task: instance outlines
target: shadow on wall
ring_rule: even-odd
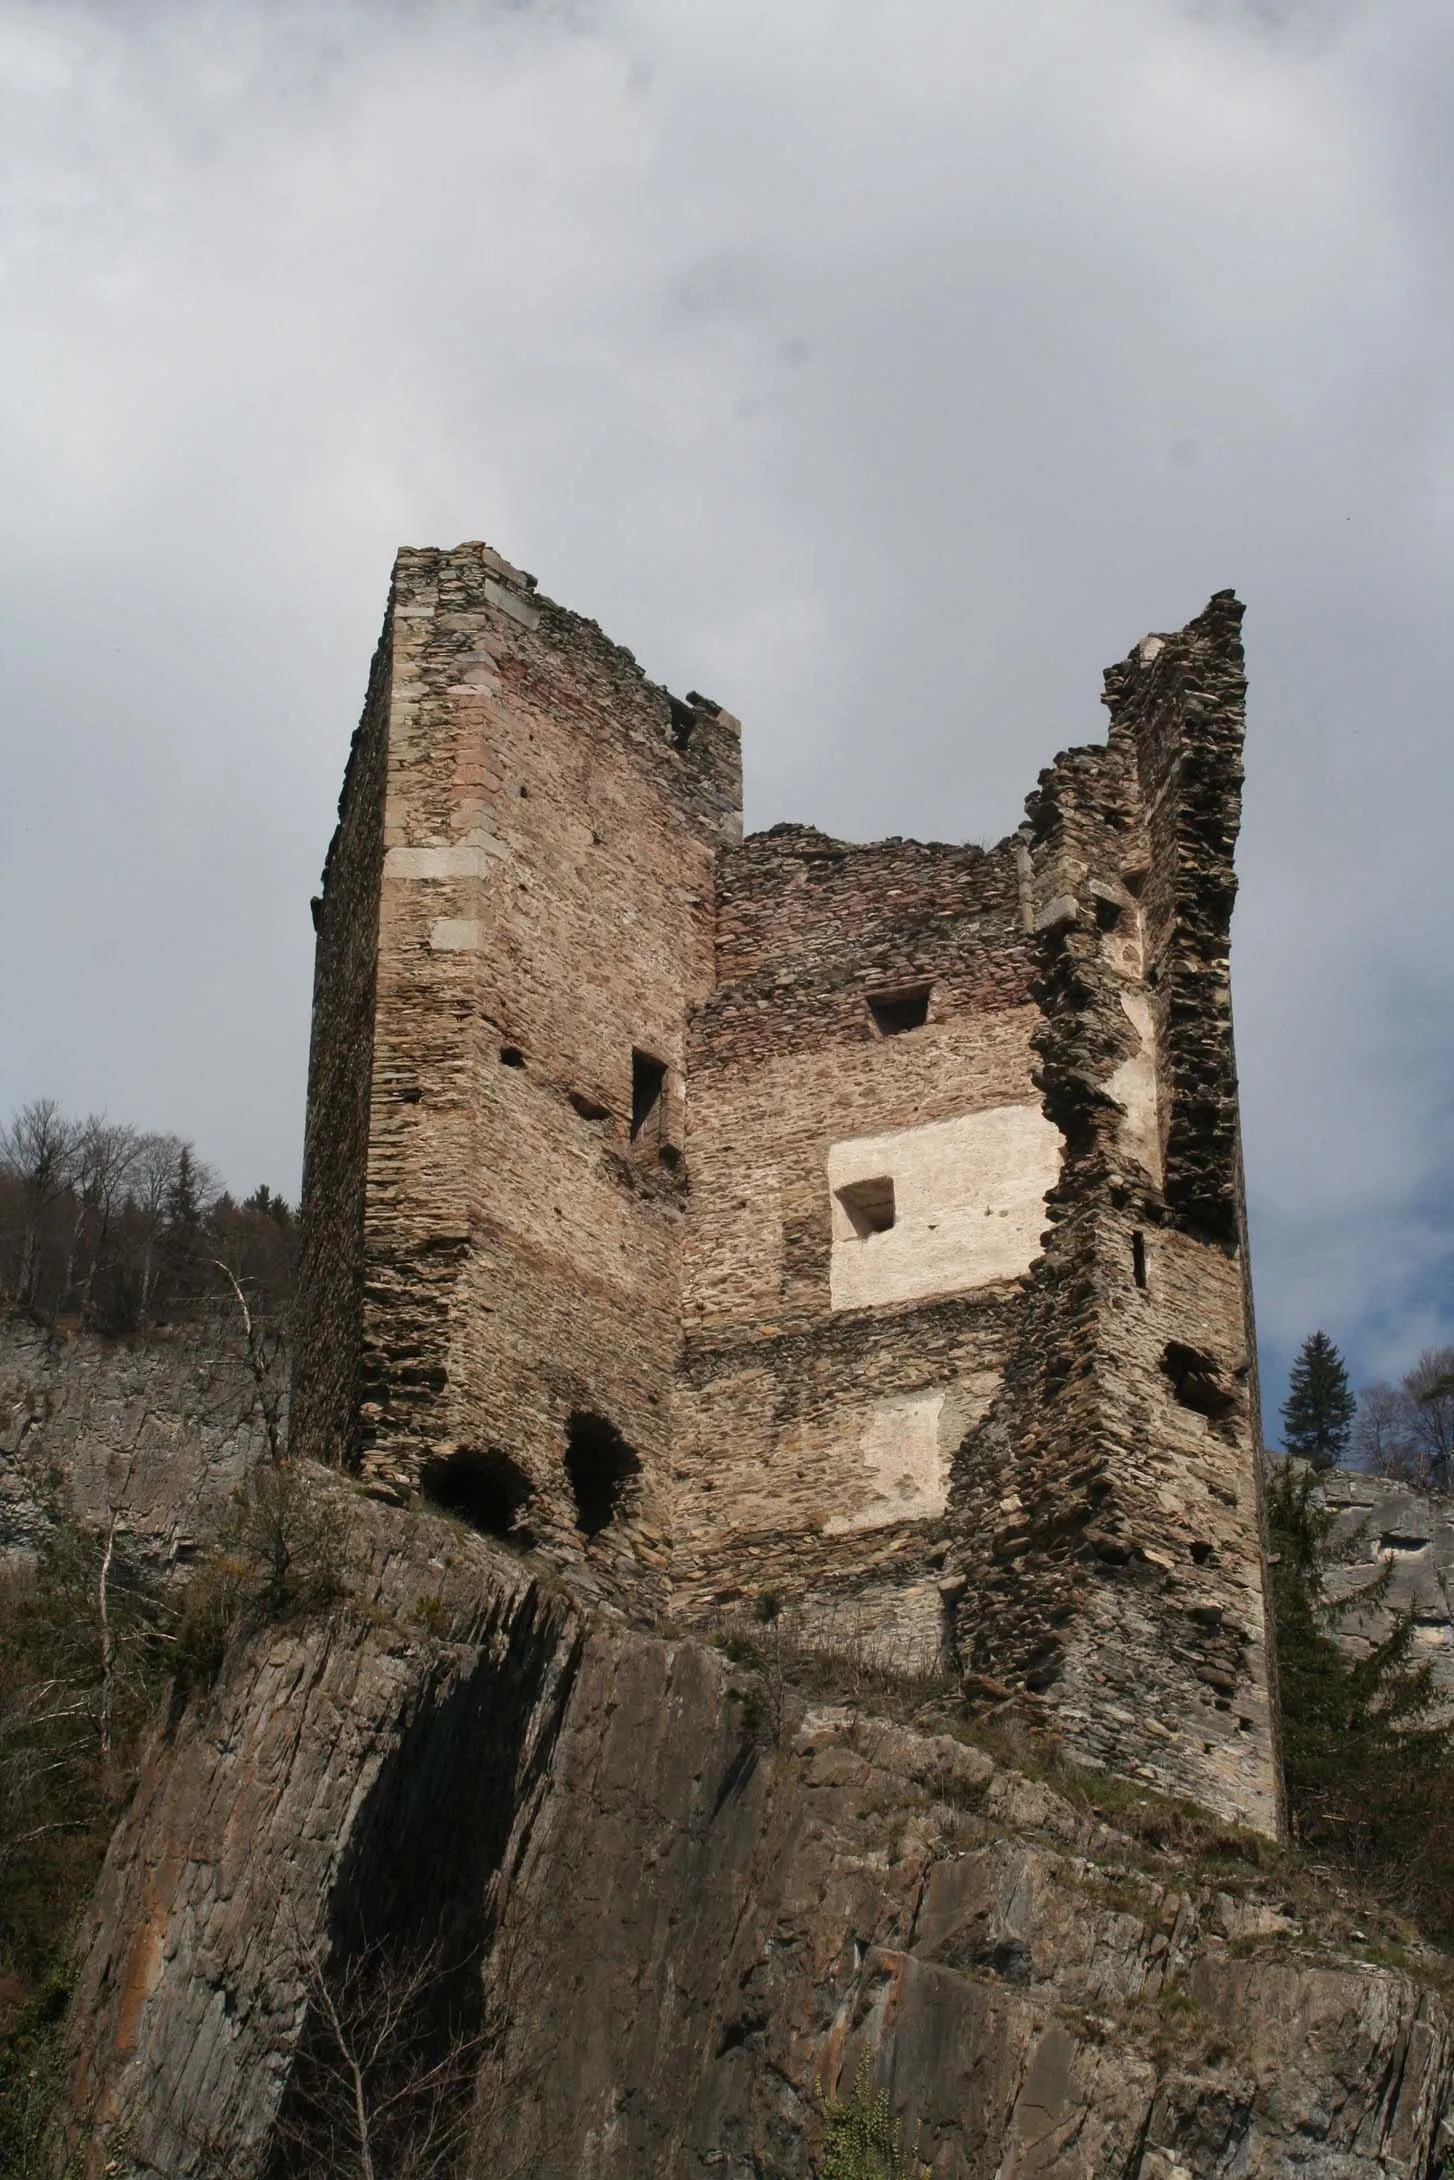
[[[489,1959],[498,1905],[495,1882],[517,1813],[550,1755],[574,1674],[574,1660],[562,1662],[560,1614],[532,1602],[510,1619],[504,1654],[486,1639],[462,1674],[443,1656],[433,1684],[359,1813],[330,1902],[326,1933],[299,1941],[298,1971],[310,1998],[273,2139],[266,2180],[297,2180],[333,2169],[341,2133],[357,2150],[359,2131],[352,2093],[340,2103],[338,2086],[359,2059],[378,2171],[441,2172],[447,2164],[419,2153],[467,2141],[480,2066],[489,2058],[493,2024],[511,2002],[506,1965]],[[369,2002],[359,2019],[348,2019],[348,2003],[361,1994]]]

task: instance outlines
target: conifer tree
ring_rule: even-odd
[[[1334,1467],[1348,1448],[1356,1402],[1349,1385],[1347,1370],[1337,1346],[1320,1329],[1305,1339],[1290,1372],[1288,1396],[1282,1407],[1285,1451],[1308,1460],[1315,1470]]]
[[[1377,1892],[1415,1913],[1432,1933],[1446,1940],[1454,1923],[1454,1723],[1434,1681],[1431,1662],[1415,1658],[1415,1612],[1388,1610],[1394,1563],[1389,1559],[1364,1584],[1329,1597],[1328,1568],[1357,1554],[1362,1540],[1356,1535],[1340,1549],[1333,1544],[1334,1515],[1318,1503],[1314,1475],[1284,1462],[1270,1478],[1267,1499],[1280,1692],[1284,1774],[1293,1835],[1300,1843],[1341,1863]],[[1361,1645],[1346,1650],[1339,1630],[1360,1624],[1371,1633]]]

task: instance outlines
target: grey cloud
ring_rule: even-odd
[[[746,717],[751,821],[803,815],[848,834],[998,835],[1055,749],[1102,732],[1098,672],[1149,628],[1177,625],[1228,581],[1247,598],[1253,712],[1236,974],[1266,1376],[1316,1319],[1348,1345],[1361,1372],[1451,1332],[1447,870],[1453,440],[1448,112],[1454,40],[1434,5],[1183,6],[1179,0],[919,0],[895,10],[857,0],[603,0],[596,9],[54,4],[0,7],[0,548],[7,679],[0,1105],[41,1091],[192,1133],[235,1184],[296,1183],[310,969],[307,913],[395,546],[487,535],[676,686],[707,686]]]

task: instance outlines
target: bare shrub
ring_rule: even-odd
[[[176,1637],[178,1679],[187,1689],[207,1685],[216,1677],[232,1635],[246,1625],[283,1621],[327,1609],[345,1592],[347,1569],[347,1534],[344,1517],[333,1493],[310,1470],[292,1461],[260,1463],[233,1498],[216,1542],[204,1556],[184,1592]]]

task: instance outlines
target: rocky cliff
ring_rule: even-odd
[[[211,1319],[156,1333],[140,1345],[51,1332],[18,1315],[0,1315],[0,1556],[33,1554],[63,1505],[88,1525],[104,1527],[114,1514],[133,1555],[160,1572],[188,1558],[215,1527],[224,1506],[266,1446],[257,1390],[239,1339]]]
[[[71,2026],[77,2057],[72,2119],[88,2172],[270,2180],[287,2171],[342,2172],[309,2137],[309,2091],[330,2041],[328,2014],[358,1964],[428,1960],[397,2030],[427,2071],[447,2035],[467,2068],[434,2067],[471,2140],[462,2170],[483,2180],[797,2180],[817,2169],[823,2087],[846,2085],[867,2051],[934,2175],[1144,2180],[1301,2172],[1341,2180],[1442,2173],[1454,2046],[1437,1957],[1355,1909],[1276,1849],[1129,1790],[1031,1776],[1001,1751],[964,1741],[930,1692],[860,1686],[851,1705],[795,1683],[772,1636],[756,1661],[582,1608],[504,1549],[447,1520],[377,1506],[347,1492],[354,1553],[347,1600],[326,1614],[235,1642],[217,1684],[159,1729],[92,1905]]]

